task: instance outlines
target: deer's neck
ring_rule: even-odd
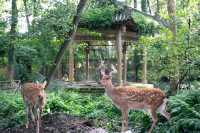
[[[109,84],[105,86],[105,90],[108,96],[111,97],[112,97],[112,95],[114,92],[114,87],[112,83],[110,84]]]

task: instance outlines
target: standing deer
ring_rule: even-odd
[[[45,105],[46,97],[46,95],[44,89],[47,83],[45,80],[44,83],[26,83],[22,86],[21,91],[23,98],[25,106],[26,116],[26,128],[28,128],[31,121],[30,120],[29,116],[31,116],[31,118],[34,123],[36,122],[36,133],[37,133],[41,132],[39,131],[41,123],[41,112],[42,112]]]
[[[105,70],[101,70],[101,77],[100,84],[104,86],[107,94],[112,100],[112,101],[117,107],[117,108],[121,110],[122,114],[122,132],[124,132],[128,130],[128,113],[130,109],[143,109],[147,111],[151,114],[151,117],[153,122],[151,127],[148,132],[151,133],[156,124],[158,118],[156,112],[160,112],[163,116],[169,120],[170,116],[171,115],[167,112],[166,111],[166,107],[167,99],[165,96],[164,91],[163,93],[160,89],[154,88],[139,88],[132,86],[118,86],[114,87],[112,83],[111,76],[112,71],[110,73],[107,69]]]

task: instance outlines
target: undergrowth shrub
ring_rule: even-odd
[[[92,119],[97,127],[105,128],[112,132],[121,131],[121,114],[119,110],[113,105],[111,101],[107,96],[101,95],[85,94],[63,90],[63,89],[54,91],[47,91],[47,103],[43,115],[50,113],[59,112],[63,112],[72,115],[83,117],[87,119]],[[154,130],[154,133],[200,133],[200,90],[186,90],[179,93],[175,96],[169,97],[169,105],[168,110],[171,114],[171,118],[168,122],[163,116],[159,115],[159,120]],[[23,103],[22,98],[20,92],[16,93],[4,91],[0,91],[0,129],[5,128],[17,126],[23,124],[25,119],[25,115]],[[129,127],[134,129],[135,132],[139,133],[143,133],[149,129],[152,123],[150,118],[147,113],[143,113],[142,111],[130,111],[129,116]]]
[[[18,93],[16,94],[11,92],[5,91],[0,91],[0,123],[0,128],[4,128],[11,127],[22,124],[25,114],[23,108],[24,110],[24,108],[21,95]]]
[[[121,115],[118,109],[113,106],[109,98],[105,96],[99,95],[84,94],[62,90],[61,92],[60,90],[55,93],[54,91],[48,93],[48,99],[47,104],[45,108],[45,113],[62,112],[69,113],[67,114],[83,117],[94,120],[96,126],[106,128],[111,130],[115,127],[120,127],[121,125],[120,126]],[[117,122],[112,122],[115,121]]]
[[[200,131],[200,90],[196,90],[192,89],[194,90],[187,90],[183,91],[175,96],[171,97],[170,100],[170,105],[172,119],[171,117],[170,121],[170,131],[174,133],[189,133],[187,132],[194,133],[199,133]]]

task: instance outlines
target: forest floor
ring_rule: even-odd
[[[52,114],[48,114],[42,117],[42,125],[40,129],[40,133],[107,133],[107,131],[101,128],[96,128],[92,120],[86,120],[86,119],[75,116],[73,116],[63,113],[56,113]],[[35,133],[35,128],[36,127],[32,126],[28,129],[23,125],[23,126],[9,128],[2,130],[0,130],[1,133]]]

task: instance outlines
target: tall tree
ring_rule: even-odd
[[[28,33],[30,30],[30,25],[29,16],[27,4],[27,0],[23,0],[25,10],[25,14],[27,23]]]
[[[14,46],[16,38],[16,28],[18,21],[18,15],[17,4],[17,0],[12,0],[12,9],[11,16],[12,14],[11,21],[10,37],[10,40],[8,52],[8,65],[9,79],[12,80],[14,79],[14,65],[15,61],[14,54]]]
[[[139,11],[141,10],[137,9],[137,6],[133,6],[135,7],[131,9],[135,12],[137,12],[145,16],[149,17],[153,19],[163,26],[167,28],[169,28],[170,24],[167,20],[163,18],[157,13],[153,15],[152,15],[147,12],[146,13],[147,9],[147,5],[150,5],[149,1],[145,0],[141,0],[141,8],[145,8],[143,10],[145,9],[146,11],[145,12],[143,11]],[[123,6],[124,4],[122,2],[118,1],[116,1],[116,4],[121,5]],[[138,5],[136,3],[138,2],[134,0],[135,4]],[[131,8],[130,6],[129,8]]]
[[[53,65],[50,71],[50,73],[47,80],[47,85],[49,84],[53,77],[55,73],[57,68],[61,61],[64,55],[65,50],[68,46],[69,45],[71,44],[74,39],[76,31],[77,30],[80,19],[80,17],[86,4],[87,0],[80,0],[78,6],[77,5],[77,10],[75,15],[73,19],[73,24],[72,28],[69,32],[69,35],[66,37],[65,38],[63,44],[61,44],[59,51],[60,52],[58,52]]]
[[[147,0],[141,0],[141,8],[143,12],[147,13]]]
[[[176,62],[176,63],[173,68],[174,69],[170,76],[170,82],[171,94],[174,95],[176,94],[178,86],[179,76],[179,70],[177,64],[178,66],[178,57],[176,55],[175,51],[173,50],[176,45],[177,32],[176,17],[176,0],[168,0],[167,4],[167,8],[168,14],[170,18],[170,24],[169,28],[173,35],[172,38],[173,46],[171,46],[172,50],[172,55],[176,56],[175,57],[170,59],[171,63],[171,64],[175,64],[172,62]]]
[[[38,6],[38,1],[37,0],[33,0],[33,17],[36,17],[38,12],[37,6],[38,8],[37,4]]]
[[[137,8],[137,0],[134,0],[134,8],[138,9]]]
[[[32,0],[32,9],[33,7],[32,12],[33,16],[32,14],[33,17],[32,24],[31,28],[32,26],[32,32],[35,32],[35,28],[36,24],[35,21],[36,23],[36,19],[39,15],[41,7],[41,2],[40,4],[41,0]]]
[[[170,18],[170,24],[169,29],[172,31],[173,35],[173,41],[176,41],[176,0],[168,0],[167,5],[168,14]]]

